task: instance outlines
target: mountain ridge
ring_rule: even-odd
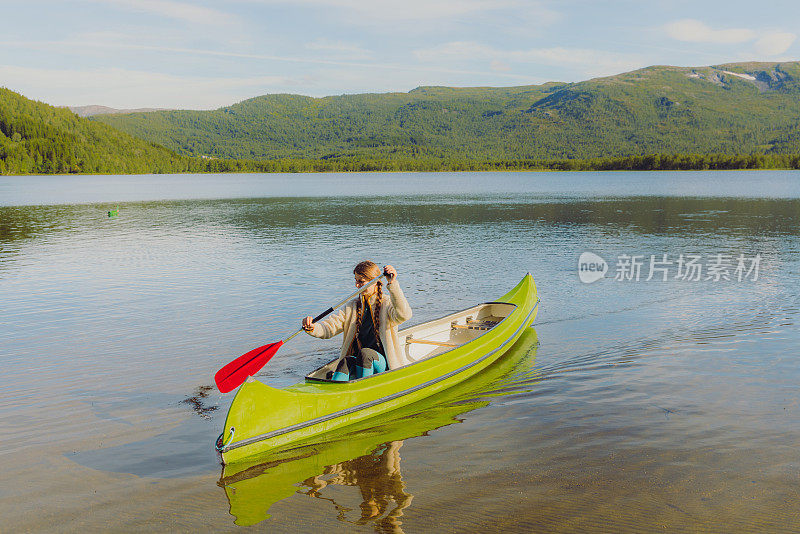
[[[93,104],[94,105],[76,106],[64,106],[77,115],[84,118],[96,115],[105,114],[121,114],[140,113],[156,111],[166,111],[168,108],[147,108],[125,109],[117,109],[106,106]]]
[[[79,117],[69,110],[31,100],[8,89],[0,88],[0,174],[135,173],[184,172],[189,169],[190,160],[163,147],[136,138],[104,124]]]
[[[334,158],[443,159],[576,159],[635,156],[652,153],[784,154],[800,150],[800,138],[794,133],[800,129],[800,62],[748,62],[699,67],[652,66],[620,74],[572,83],[550,82],[539,85],[507,87],[459,87],[421,86],[408,92],[372,93],[318,97],[288,94],[266,94],[210,111],[177,110],[92,117],[141,139],[164,145],[179,154],[217,158],[267,160],[287,158],[329,159]]]

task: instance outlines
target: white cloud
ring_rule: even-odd
[[[468,41],[461,41],[447,43],[436,47],[414,51],[418,60],[430,62],[453,62],[482,60],[489,61],[491,65],[507,65],[511,63],[529,63],[554,66],[564,66],[578,71],[581,75],[592,76],[611,75],[641,67],[644,63],[643,59],[637,55],[608,52],[599,50],[555,47],[520,50],[503,50],[480,43]]]
[[[193,24],[208,26],[215,26],[235,23],[235,18],[229,14],[221,11],[189,3],[170,0],[92,0],[98,3],[119,7],[131,11],[145,13],[151,13],[163,17],[179,20]]]
[[[750,29],[743,28],[731,29],[714,29],[699,20],[693,19],[683,19],[666,24],[664,28],[667,34],[674,39],[681,41],[726,44],[733,44],[747,42],[756,38],[756,32]]]
[[[401,2],[394,0],[374,0],[370,1],[358,0],[251,0],[252,3],[271,4],[289,4],[294,6],[303,5],[333,8],[359,14],[359,18],[352,21],[357,22],[364,19],[389,21],[430,19],[434,20],[475,13],[522,7],[530,4],[519,0],[405,0]]]
[[[771,32],[763,36],[756,41],[755,46],[756,51],[760,54],[770,56],[778,55],[786,52],[796,39],[796,34],[785,32]]]
[[[119,108],[135,108],[146,107],[192,109],[213,109],[262,94],[286,92],[323,96],[333,94],[407,90],[420,85],[474,85],[478,79],[495,86],[498,79],[513,79],[516,84],[543,83],[542,79],[510,73],[414,65],[328,61],[272,56],[260,56],[266,59],[297,63],[299,59],[319,66],[314,68],[304,68],[292,75],[227,77],[187,76],[117,68],[95,69],[49,69],[0,65],[0,79],[3,85],[28,97],[56,105],[81,105],[96,104]],[[227,57],[238,57],[230,54],[198,50],[172,50],[188,54],[212,54]],[[256,60],[259,56],[245,56]]]
[[[342,41],[334,41],[322,38],[306,44],[305,48],[312,51],[326,53],[338,57],[344,57],[350,59],[363,59],[372,57],[372,52],[361,47],[355,44]]]
[[[504,62],[496,59],[493,59],[490,64],[491,70],[499,72],[507,72],[511,71],[511,66]]]
[[[419,49],[414,51],[414,55],[419,59],[423,61],[456,60],[462,60],[471,58],[482,59],[492,58],[498,55],[498,51],[486,45],[471,41],[454,41],[437,46],[425,49]]]
[[[485,76],[490,74],[486,71],[465,68],[437,67],[429,67],[412,64],[393,63],[382,61],[362,61],[320,58],[315,55],[308,57],[297,55],[278,55],[231,52],[216,50],[150,45],[85,41],[0,41],[0,46],[44,50],[63,50],[68,49],[92,51],[100,49],[105,51],[114,50],[122,50],[174,55],[201,58],[205,56],[222,58],[245,59],[267,62],[277,62],[353,68],[368,71],[374,76],[375,71],[432,72],[447,74]],[[493,76],[529,80],[530,77],[510,73],[506,74],[494,73]]]
[[[90,49],[97,55],[113,55],[116,59],[120,50],[133,49],[140,46],[179,47],[189,40],[183,31],[166,32],[158,28],[125,27],[120,29],[92,31],[77,33],[61,41],[45,41],[40,45],[63,51],[64,47]]]
[[[743,28],[733,29],[714,29],[699,20],[691,19],[685,19],[672,22],[663,27],[667,35],[679,41],[703,43],[724,44],[739,44],[754,41],[755,56],[745,55],[757,59],[761,59],[765,56],[775,56],[785,53],[795,41],[797,36],[793,33],[774,30],[768,31]],[[739,56],[743,56],[740,51]]]
[[[161,107],[174,108],[213,109],[256,95],[274,91],[276,87],[283,87],[299,84],[296,80],[281,76],[228,77],[223,78],[182,76],[151,72],[112,68],[108,69],[75,70],[63,69],[44,69],[4,65],[0,65],[0,78],[8,89],[20,92],[26,97],[44,101],[54,105],[79,105],[98,104],[118,108]]]

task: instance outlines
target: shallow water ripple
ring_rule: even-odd
[[[247,526],[279,532],[559,531],[794,532],[799,531],[800,368],[796,361],[800,315],[800,193],[796,173],[521,173],[280,176],[44,177],[0,182],[0,428],[0,514],[11,531],[184,530],[238,531]],[[211,446],[220,430],[231,398],[211,388],[214,371],[238,355],[295,330],[301,316],[318,313],[351,289],[350,269],[364,257],[396,266],[418,323],[501,296],[527,271],[535,275],[542,304],[534,329],[484,374],[430,400],[286,453],[259,459],[244,474],[222,472]],[[620,254],[762,254],[758,281],[613,281],[614,262]],[[282,350],[256,377],[274,386],[287,386],[338,353],[337,342],[300,338]],[[587,250],[609,261],[607,279],[587,286],[577,280],[576,259]]]

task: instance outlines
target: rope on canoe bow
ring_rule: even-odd
[[[215,443],[215,449],[219,452],[223,452],[226,446],[231,442],[235,432],[235,428],[231,426],[230,430],[230,434],[226,443],[223,441],[224,431],[221,433]]]

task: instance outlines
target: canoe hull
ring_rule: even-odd
[[[515,305],[514,310],[487,333],[465,344],[443,353],[376,376],[347,383],[308,381],[283,389],[272,388],[252,378],[242,385],[233,400],[218,447],[224,464],[229,464],[265,451],[283,447],[388,412],[438,393],[480,372],[510,348],[535,318],[538,310],[538,298],[534,281],[529,274],[516,287],[495,302]]]

